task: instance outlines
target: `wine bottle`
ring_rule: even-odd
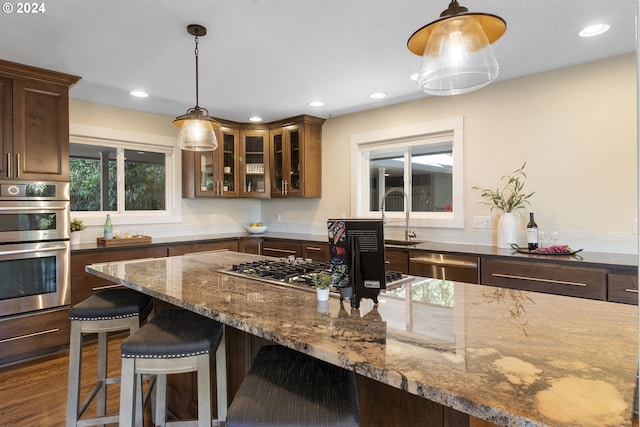
[[[538,227],[534,219],[534,213],[530,211],[530,219],[527,225],[527,241],[529,250],[533,250],[538,248]]]
[[[112,239],[113,237],[113,228],[109,214],[107,214],[106,220],[104,226],[104,239]]]

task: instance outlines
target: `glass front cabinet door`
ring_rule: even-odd
[[[213,151],[194,152],[182,151],[183,185],[182,191],[184,198],[201,197],[238,197],[238,167],[239,163],[238,142],[238,130],[224,127],[218,131],[218,148]]]
[[[272,197],[321,197],[321,127],[324,120],[309,116],[300,116],[285,122],[280,122],[271,127],[271,131]]]
[[[240,165],[240,197],[266,198],[270,196],[269,164],[269,131],[266,129],[243,129],[240,133],[241,162]]]

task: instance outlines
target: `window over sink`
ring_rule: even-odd
[[[358,217],[381,217],[381,200],[386,195],[384,209],[386,218],[404,219],[405,209],[409,209],[412,225],[424,227],[440,227],[463,228],[463,222],[463,118],[458,117],[405,127],[383,129],[362,134],[352,135],[352,158],[357,159],[352,175],[356,195],[352,209]]]

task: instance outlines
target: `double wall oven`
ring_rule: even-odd
[[[70,258],[69,235],[69,182],[46,182],[0,181],[0,317],[67,305],[70,301],[70,285],[69,270]]]

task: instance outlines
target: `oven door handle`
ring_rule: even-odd
[[[0,251],[0,256],[31,253],[47,251],[54,251],[67,250],[66,246],[56,246],[41,248],[23,249],[19,249],[8,251]]]
[[[0,207],[0,211],[24,211],[45,210],[65,210],[67,206],[63,205],[53,205],[51,206],[28,206]]]

